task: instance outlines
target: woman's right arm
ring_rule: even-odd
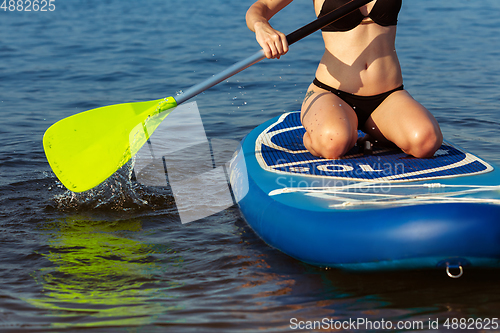
[[[288,52],[288,43],[284,34],[274,29],[269,23],[269,19],[294,0],[257,0],[248,10],[246,14],[246,20],[248,28],[252,31],[255,32],[257,41],[264,51],[267,58],[278,58]]]

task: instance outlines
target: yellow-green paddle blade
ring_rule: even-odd
[[[173,97],[145,102],[128,103],[106,106],[80,113],[64,119],[51,126],[44,134],[43,143],[46,156],[52,169],[63,185],[73,192],[81,192],[91,189],[104,181],[126,163],[144,144],[160,122],[152,125],[148,124],[146,134],[139,135],[134,132],[141,123],[146,127],[146,122],[150,116],[163,112],[161,120],[165,118],[177,104]]]

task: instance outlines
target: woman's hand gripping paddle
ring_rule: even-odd
[[[172,110],[176,106],[265,58],[263,49],[248,58],[235,64],[224,71],[190,88],[180,95],[152,101],[120,104],[107,106],[80,113],[61,120],[50,127],[44,134],[43,143],[47,159],[52,169],[63,185],[73,192],[82,192],[90,189],[102,183],[126,163],[146,142],[159,123],[149,124],[145,135],[137,135],[133,141],[129,139],[138,125],[145,124],[150,117],[161,113],[160,121],[164,119]],[[372,0],[353,0],[288,35],[287,40],[290,45],[366,4]]]

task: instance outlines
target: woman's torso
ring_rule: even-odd
[[[395,49],[396,25],[381,26],[369,18],[364,18],[362,22],[351,30],[335,32],[329,31],[322,31],[325,44],[325,52],[317,69],[316,76],[319,81],[338,89],[360,95],[375,95],[396,88],[402,84],[402,73]],[[360,8],[362,16],[368,16],[377,1],[373,1]],[[330,0],[314,0],[316,15],[320,14],[324,2]]]

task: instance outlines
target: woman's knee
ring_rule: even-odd
[[[405,152],[415,157],[420,158],[429,158],[433,156],[435,152],[439,149],[443,141],[443,137],[441,132],[439,128],[430,127],[416,131],[410,134],[408,149],[405,149]]]
[[[339,158],[346,154],[355,145],[357,138],[357,133],[341,133],[333,129],[326,129],[320,133],[317,133],[313,135],[306,133],[304,137],[304,142],[309,150],[313,150],[319,156],[329,159],[334,159]]]

